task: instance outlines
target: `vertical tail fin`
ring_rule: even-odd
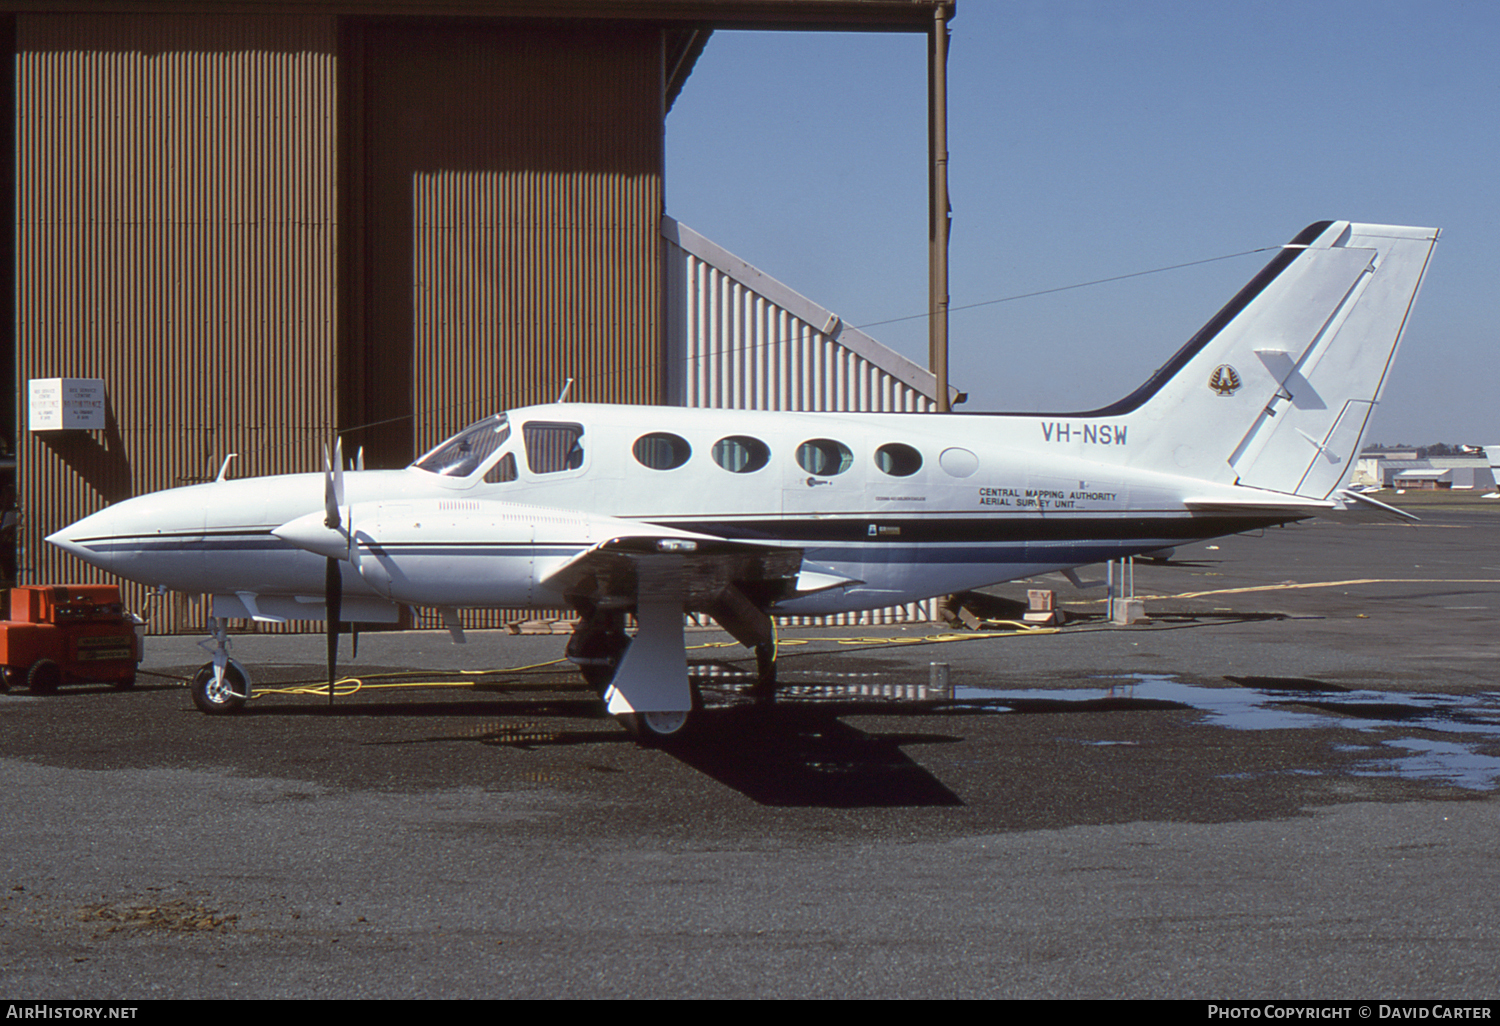
[[[1439,233],[1436,229],[1321,221],[1304,230],[1145,385],[1122,401],[1088,416],[1129,417],[1133,460],[1160,470],[1323,500],[1347,480],[1400,340]]]

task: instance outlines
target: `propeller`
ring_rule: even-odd
[[[337,648],[342,619],[343,577],[341,563],[348,562],[359,572],[360,554],[354,536],[352,507],[345,507],[344,464],[342,442],[338,439],[331,457],[326,444],[323,448],[325,512],[320,524],[312,511],[273,530],[273,535],[298,547],[325,557],[325,575],[324,592],[327,625],[328,703],[333,704],[337,674]],[[355,470],[363,470],[363,450],[356,457]],[[354,653],[357,658],[358,634],[350,628],[354,638]]]
[[[342,601],[342,571],[339,557],[327,556],[325,563],[325,597],[327,625],[328,705],[333,705],[337,665],[337,650]],[[325,527],[351,537],[352,532],[344,532],[340,510],[344,497],[342,443],[338,438],[331,462],[326,445],[324,449],[325,489]]]

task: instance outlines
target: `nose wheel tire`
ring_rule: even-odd
[[[248,692],[248,675],[236,662],[231,661],[226,664],[221,680],[215,681],[215,668],[212,662],[204,664],[191,679],[190,688],[194,705],[202,712],[209,715],[226,715],[239,712],[244,706]]]

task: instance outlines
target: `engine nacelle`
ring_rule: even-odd
[[[521,505],[470,500],[431,500],[355,506],[349,510],[348,524],[352,532],[350,562],[370,588],[395,602],[423,606],[530,606],[548,597],[540,593],[539,580],[611,531],[590,518]],[[618,521],[605,521],[618,530]]]

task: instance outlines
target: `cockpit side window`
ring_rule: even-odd
[[[544,474],[577,469],[583,465],[584,451],[580,441],[584,433],[583,426],[575,423],[527,422],[522,429],[529,471],[534,474]]]
[[[516,480],[518,476],[516,459],[514,453],[506,452],[485,474],[483,480],[487,483],[504,483]]]
[[[426,454],[413,465],[419,469],[444,476],[456,478],[466,477],[475,470],[509,438],[510,428],[505,414],[498,414],[470,425]]]

